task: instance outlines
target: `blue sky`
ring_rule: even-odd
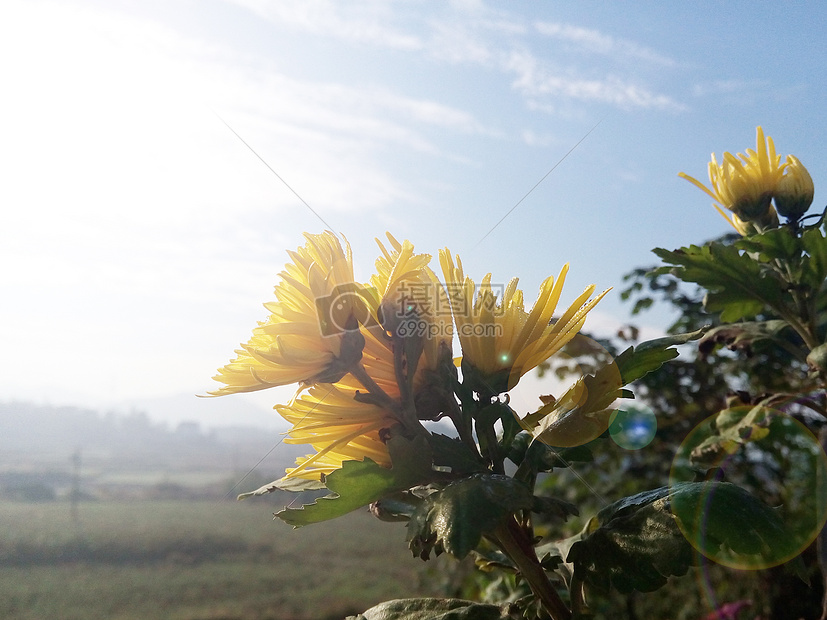
[[[705,181],[709,154],[753,148],[757,124],[773,137],[780,154],[795,153],[808,168],[816,183],[816,205],[822,205],[825,82],[822,36],[827,7],[821,3],[366,2],[167,0],[162,2],[8,1],[0,9],[0,113],[2,314],[0,398],[101,406],[212,390],[211,376],[264,315],[278,273],[304,231],[319,232],[328,226],[346,236],[353,246],[359,278],[367,281],[377,254],[373,239],[389,231],[432,254],[445,245],[461,255],[467,272],[477,280],[490,270],[496,283],[518,275],[531,302],[542,278],[572,263],[564,303],[590,283],[615,289],[591,315],[586,328],[606,334],[629,318],[616,293],[629,269],[655,262],[649,250],[700,242],[728,230],[705,196],[676,175],[682,170]],[[212,422],[234,407],[273,405],[291,390],[211,401],[193,400],[192,411]],[[218,119],[230,124],[328,224],[323,224]],[[497,223],[581,138],[594,131],[496,228]],[[651,335],[664,326],[665,315],[640,318]]]

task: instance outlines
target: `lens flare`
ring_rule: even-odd
[[[609,434],[612,440],[620,447],[630,450],[639,450],[650,444],[654,438],[657,430],[657,420],[653,411],[645,406],[635,405],[621,409],[616,410],[609,419]]]
[[[817,536],[827,520],[827,457],[815,436],[800,422],[783,412],[766,408],[760,417],[755,417],[756,407],[739,407],[724,411],[703,421],[689,433],[677,452],[670,475],[670,486],[702,477],[736,484],[771,507],[788,532],[785,539],[762,540],[761,548],[749,553],[737,553],[725,545],[710,544],[710,515],[716,512],[716,486],[712,485],[701,501],[682,505],[674,501],[672,508],[680,528],[690,544],[703,555],[718,564],[742,570],[758,570],[785,563],[800,554]],[[729,424],[738,418],[752,422],[721,430],[725,421]],[[755,439],[745,440],[750,434]]]

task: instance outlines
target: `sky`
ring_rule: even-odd
[[[145,407],[160,420],[200,419],[208,424],[277,423],[271,406],[290,397],[292,388],[212,399],[193,397],[219,386],[210,379],[262,318],[289,251],[303,244],[302,233],[330,229],[345,236],[353,247],[357,279],[367,282],[378,254],[374,239],[389,232],[429,254],[448,246],[476,281],[490,271],[495,284],[517,276],[531,304],[543,278],[572,264],[562,302],[572,301],[589,283],[613,290],[589,316],[586,329],[605,336],[631,319],[619,295],[623,275],[635,267],[657,264],[651,249],[699,243],[728,231],[706,196],[676,175],[682,170],[704,181],[710,153],[754,148],[757,125],[774,138],[779,153],[798,155],[816,181],[816,205],[824,205],[825,84],[823,36],[827,5],[818,2],[764,3],[423,2],[288,0],[4,1],[0,12],[0,207],[4,223],[0,229],[0,399],[107,408]],[[668,313],[636,316],[646,335],[658,335],[668,322]],[[549,391],[531,376],[524,389]]]

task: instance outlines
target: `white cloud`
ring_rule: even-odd
[[[192,216],[223,212],[228,205],[251,212],[272,211],[274,205],[295,205],[295,199],[271,178],[266,183],[271,192],[262,192],[260,182],[267,173],[208,110],[211,105],[311,204],[325,210],[378,209],[409,197],[376,156],[384,151],[403,149],[444,157],[428,132],[446,130],[466,133],[488,132],[469,112],[431,100],[408,97],[384,90],[288,77],[252,58],[186,38],[154,23],[103,13],[48,4],[28,10],[20,8],[14,28],[8,27],[1,45],[8,58],[16,53],[28,59],[4,73],[7,91],[17,95],[4,97],[4,165],[15,174],[13,186],[4,188],[6,195],[16,187],[15,199],[58,208],[68,195],[85,196],[79,207],[104,222],[114,216],[112,197],[122,206],[135,204],[119,214],[132,222],[145,221],[151,213],[185,224]],[[218,174],[238,176],[231,194],[217,188],[192,201],[192,189]],[[42,184],[42,169],[60,175]],[[317,182],[323,169],[326,183]]]
[[[640,45],[632,41],[616,38],[602,33],[596,30],[583,28],[571,25],[551,22],[537,22],[535,26],[536,30],[543,35],[573,44],[579,50],[610,56],[615,60],[623,59],[640,60],[666,67],[674,67],[677,63],[672,59],[658,53],[651,49]]]
[[[4,270],[4,294],[15,303],[0,329],[0,340],[11,354],[0,368],[9,383],[30,391],[49,383],[63,390],[102,391],[105,398],[180,390],[181,383],[209,385],[209,377],[265,313],[260,304],[270,298],[277,271],[286,260],[283,249],[296,247],[301,229],[321,229],[314,217],[213,115],[212,107],[336,229],[348,214],[371,211],[382,221],[393,220],[393,210],[416,199],[384,159],[406,153],[459,159],[441,150],[439,140],[447,134],[491,134],[470,112],[432,99],[407,96],[385,87],[369,87],[287,76],[267,60],[192,38],[149,19],[70,4],[39,2],[6,5],[0,27],[0,73],[6,94],[0,101],[0,164],[5,172],[0,194],[5,223],[0,232],[0,261],[15,268]],[[215,357],[215,343],[225,343],[226,351]]]
[[[548,59],[556,52],[531,40],[526,22],[513,14],[493,8],[482,2],[455,2],[435,11],[423,20],[420,14],[406,11],[403,5],[375,1],[355,4],[330,2],[326,0],[275,2],[263,0],[234,0],[281,27],[285,26],[315,35],[424,55],[437,62],[452,64],[466,64],[498,69],[506,75],[516,75],[513,85],[523,96],[537,98],[541,94],[574,101],[589,101],[626,109],[636,108],[643,109],[682,110],[683,106],[667,95],[660,94],[620,73],[586,79],[583,75],[594,72],[593,64],[576,57],[566,72],[555,69]],[[672,59],[634,42],[577,26],[550,22],[536,22],[534,32],[575,48],[579,55],[583,50],[610,58],[614,66],[623,61],[635,63],[641,61],[661,67],[673,67],[678,64]]]
[[[230,0],[235,4],[245,7],[272,22],[281,26],[287,25],[313,34],[408,51],[423,49],[423,43],[419,37],[402,31],[393,24],[400,11],[393,11],[399,6],[380,0],[369,0],[356,3],[327,0],[280,0],[276,2],[265,0]]]
[[[599,79],[586,79],[555,72],[528,50],[514,50],[503,63],[505,69],[515,75],[512,86],[527,97],[534,98],[546,96],[610,104],[623,109],[636,108],[675,111],[681,110],[685,107],[668,96],[655,93],[644,87],[612,75]]]

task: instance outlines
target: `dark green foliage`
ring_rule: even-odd
[[[756,317],[770,303],[782,300],[784,291],[777,280],[766,275],[760,264],[741,252],[736,246],[717,243],[712,243],[702,246],[690,246],[673,252],[658,248],[653,251],[665,262],[677,266],[673,271],[682,281],[695,283],[707,289],[704,305],[707,310],[721,315],[721,320],[727,322]]]
[[[438,555],[444,551],[460,559],[476,548],[484,534],[491,532],[510,515],[518,511],[531,509],[534,504],[534,498],[530,489],[515,479],[494,474],[476,474],[453,483],[429,495],[413,515],[408,525],[410,548],[415,556],[428,559],[432,551]]]
[[[591,462],[594,458],[588,444],[569,448],[555,449],[541,442],[536,442],[528,432],[520,432],[511,444],[508,458],[522,469],[536,473],[549,472],[556,468],[567,468],[573,463]]]
[[[772,548],[772,556],[785,555],[787,550],[777,548],[791,539],[790,533],[773,510],[739,487],[726,483],[705,482],[701,483],[680,483],[627,497],[603,509],[589,522],[577,541],[572,544],[567,559],[574,567],[574,576],[603,590],[612,587],[624,593],[634,590],[645,592],[653,591],[663,586],[670,575],[683,575],[699,559],[689,540],[708,556],[720,558],[722,551],[740,556],[759,556]]]
[[[453,474],[463,475],[481,472],[486,469],[478,454],[473,451],[459,440],[440,434],[431,434],[428,438],[434,457],[434,466],[446,468]]]
[[[766,321],[756,321],[741,323],[732,323],[718,326],[708,331],[699,343],[699,350],[702,355],[708,354],[718,346],[722,345],[734,351],[743,351],[748,354],[752,352],[754,343],[765,340],[772,340],[778,343],[784,342],[780,336],[782,331],[790,326],[784,321],[780,320],[770,320]]]

